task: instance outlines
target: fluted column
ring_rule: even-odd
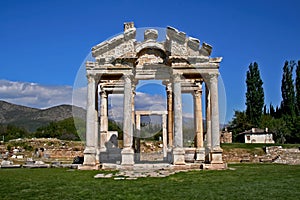
[[[167,129],[166,125],[167,123],[166,114],[163,114],[162,117],[162,128],[163,144],[163,156],[165,160],[167,157]]]
[[[211,108],[212,130],[212,141],[211,146],[212,144],[212,149],[220,148],[219,123],[219,114],[218,95],[218,75],[216,74],[212,74],[210,80],[211,99]]]
[[[222,150],[220,146],[220,140],[219,113],[218,94],[218,74],[212,74],[211,76],[210,74],[210,79],[211,105],[211,132],[212,130],[211,146],[212,150],[211,163],[223,163],[222,158]]]
[[[102,152],[107,150],[105,144],[108,140],[110,138],[107,138],[108,126],[108,106],[108,98],[107,93],[104,89],[103,87],[101,88],[100,97],[101,97],[100,102],[100,110],[101,108],[100,115],[100,136],[101,134],[100,143],[100,149]]]
[[[124,90],[123,111],[123,149],[121,153],[122,153],[122,165],[133,165],[134,163],[134,152],[132,148],[133,127],[131,126],[133,125],[132,120],[132,83],[131,76],[129,75],[124,75]]]
[[[168,115],[167,120],[168,118],[167,124],[168,140],[168,147],[171,148],[173,147],[173,104],[172,97],[173,99],[172,91],[172,87],[171,83],[168,83],[167,86],[167,109]]]
[[[206,97],[205,95],[206,105],[206,161],[209,162],[210,162],[211,158],[210,160],[211,143],[211,107],[210,92],[208,84],[209,84],[208,79],[206,83],[205,82],[206,87],[205,92],[206,90]]]
[[[203,128],[202,111],[202,91],[200,90],[196,90],[194,93],[194,108],[195,124],[196,142],[196,147],[198,148],[203,147]]]
[[[136,131],[137,145],[136,143],[137,149],[137,153],[140,153],[140,133],[141,129],[140,122],[141,124],[140,119],[141,117],[138,113],[136,116],[136,125],[135,123],[136,127]]]
[[[181,87],[181,79],[180,74],[177,74],[173,75],[173,85],[174,103],[173,107],[174,111],[174,140],[173,159],[173,164],[177,165],[184,164],[185,164],[185,161],[184,156],[185,152],[183,148],[183,142],[182,123],[182,106]]]
[[[96,164],[99,164],[100,162],[100,142],[99,125],[99,121],[98,104],[98,86],[98,82],[95,82],[95,112],[94,117],[95,115],[94,132],[95,136],[94,140],[96,152]]]
[[[96,164],[96,158],[95,135],[95,123],[97,122],[96,117],[97,119],[96,104],[96,88],[95,77],[90,74],[87,76],[88,80],[88,87],[87,91],[88,93],[87,100],[87,104],[86,125],[86,146],[84,152],[84,165],[93,166],[97,165]]]
[[[180,75],[176,74],[173,79],[173,83],[174,101],[174,147],[178,147],[182,148],[183,147],[183,143],[182,124],[182,103],[181,88]]]
[[[131,86],[132,92],[132,102],[131,100],[132,107],[131,105],[132,111],[132,135],[133,135],[131,139],[132,139],[132,146],[135,151],[137,148],[136,146],[138,142],[139,138],[135,137],[136,135],[136,131],[135,127],[136,129],[135,122],[135,96],[136,94],[135,89],[135,85],[136,84],[132,83],[132,88]]]
[[[194,94],[194,107],[195,125],[196,144],[196,161],[201,162],[203,162],[205,159],[205,151],[203,143],[203,128],[202,109],[202,85],[200,85],[200,89],[195,91]]]

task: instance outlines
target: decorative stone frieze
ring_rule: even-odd
[[[84,166],[94,166],[99,163],[105,163],[104,156],[112,154],[105,147],[108,130],[107,100],[109,94],[115,93],[124,94],[123,105],[123,149],[113,150],[121,155],[112,155],[121,160],[121,166],[132,169],[139,156],[135,156],[135,152],[140,153],[139,139],[133,140],[133,136],[139,136],[141,126],[140,113],[134,109],[136,84],[141,80],[147,80],[151,79],[160,80],[166,85],[167,101],[167,110],[162,111],[163,129],[163,145],[165,161],[170,162],[174,165],[186,165],[185,158],[188,158],[188,162],[194,161],[191,156],[193,150],[195,157],[194,162],[205,162],[217,166],[223,166],[222,151],[220,147],[219,128],[218,83],[219,66],[222,58],[211,58],[212,47],[204,42],[200,47],[200,40],[186,36],[186,34],[171,27],[166,28],[165,41],[157,41],[161,33],[154,28],[143,30],[144,40],[138,42],[136,38],[138,29],[134,28],[134,22],[124,23],[124,32],[93,47],[92,54],[97,62],[87,62],[86,67],[88,78],[88,87],[86,147],[84,153]],[[194,147],[186,151],[183,142],[183,129],[182,93],[190,93],[194,95],[195,131],[196,138]],[[202,83],[205,83],[206,125],[206,131],[203,127],[202,96]],[[98,112],[98,95],[100,91],[100,112]],[[101,87],[98,92],[98,83]],[[100,117],[100,130],[98,127]],[[185,156],[186,152],[190,155]]]

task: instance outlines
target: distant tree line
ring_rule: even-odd
[[[44,137],[45,138],[56,138],[64,140],[80,140],[80,138],[78,134],[74,123],[74,119],[73,118],[69,118],[64,120],[56,122],[50,122],[50,124],[45,126],[38,128],[34,134],[35,137],[40,138]]]
[[[39,127],[33,132],[29,132],[26,128],[22,127],[12,124],[0,124],[0,141],[4,139],[6,142],[12,139],[23,138],[34,138],[32,137],[41,138],[57,138],[63,140],[80,140],[85,138],[85,133],[86,129],[85,125],[85,121],[81,119],[72,117],[59,121],[54,121],[44,126]],[[121,139],[123,138],[123,132],[120,124],[112,120],[108,120],[108,131],[118,131],[118,138]],[[77,124],[75,126],[74,120]]]
[[[236,111],[233,118],[228,127],[233,133],[234,141],[237,137],[238,133],[248,130],[254,127],[263,129],[266,128],[273,133],[274,139],[276,143],[300,143],[300,61],[296,62],[292,60],[284,62],[281,84],[281,92],[282,100],[280,105],[275,106],[271,104],[267,106],[264,102],[264,97],[263,82],[260,76],[258,65],[256,62],[250,64],[246,76],[246,111]],[[293,78],[293,77],[295,77],[295,82]]]
[[[12,139],[23,138],[29,138],[33,136],[33,134],[28,131],[24,127],[20,127],[12,124],[4,125],[5,124],[0,124],[0,140],[8,141]]]

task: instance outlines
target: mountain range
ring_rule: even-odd
[[[0,124],[12,124],[16,126],[22,127],[26,129],[31,132],[35,131],[39,127],[44,126],[50,123],[50,122],[63,120],[68,118],[73,117],[72,110],[76,112],[76,116],[77,114],[79,118],[85,119],[85,110],[82,108],[70,105],[61,105],[52,107],[45,109],[32,108],[24,106],[18,105],[3,101],[0,101]]]

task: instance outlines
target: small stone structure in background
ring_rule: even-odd
[[[238,134],[238,140],[245,143],[275,143],[273,139],[273,134],[267,130],[269,129],[267,128],[263,129],[253,128],[252,129],[244,131],[244,132]]]
[[[232,132],[228,132],[227,128],[225,128],[225,130],[220,132],[220,143],[232,143]]]

